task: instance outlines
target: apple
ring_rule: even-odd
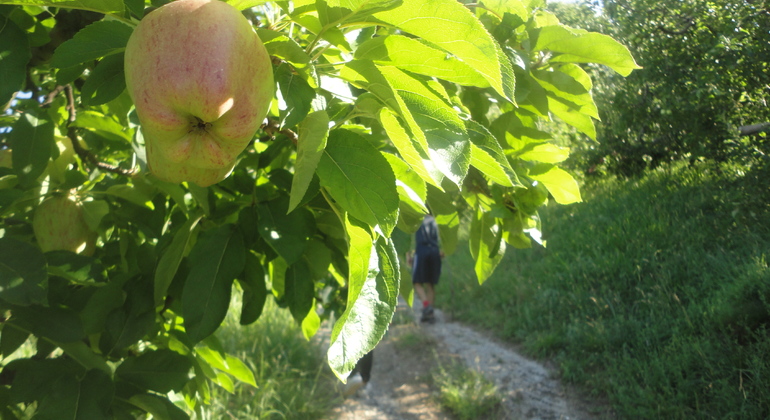
[[[35,211],[32,224],[34,233],[39,246],[43,252],[58,250],[65,250],[90,256],[94,253],[97,234],[91,230],[86,221],[82,206],[72,195],[51,196],[41,203]]]
[[[272,66],[267,51],[248,20],[233,6],[217,0],[176,0],[152,11],[138,25],[129,39],[125,52],[125,74],[128,91],[134,102],[144,137],[149,171],[159,178],[173,183],[192,182],[205,187],[223,180],[232,170],[240,153],[244,150],[263,122],[274,94]]]

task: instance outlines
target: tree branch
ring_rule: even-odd
[[[124,169],[101,161],[92,153],[83,147],[77,134],[76,127],[72,126],[77,116],[73,91],[71,85],[58,86],[46,96],[46,100],[39,106],[44,107],[49,107],[57,95],[64,91],[66,99],[66,103],[65,107],[68,111],[67,130],[67,136],[70,140],[74,150],[81,160],[104,171],[126,176],[131,176],[136,173],[136,169]]]
[[[268,122],[260,127],[269,137],[267,138],[261,138],[260,141],[265,141],[274,139],[276,134],[278,133],[282,134],[288,138],[296,145],[298,140],[298,135],[292,130],[287,128],[281,129],[278,121],[272,118],[268,118]]]

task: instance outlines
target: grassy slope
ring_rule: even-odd
[[[211,386],[211,404],[204,407],[200,416],[193,417],[197,420],[239,419],[244,420],[271,419],[321,419],[338,403],[340,395],[335,390],[336,379],[328,368],[318,345],[305,339],[299,327],[287,310],[278,308],[271,297],[266,304],[265,311],[256,323],[245,327],[238,324],[237,311],[230,310],[224,323],[216,333],[226,352],[239,358],[247,364],[255,374],[257,389],[237,381],[231,394],[215,384]],[[238,298],[234,306],[239,306]]]
[[[568,207],[552,206],[542,213],[548,248],[509,251],[493,277],[480,288],[472,278],[470,256],[464,250],[448,259],[437,301],[460,318],[494,330],[507,339],[519,342],[533,355],[552,357],[559,363],[564,378],[595,394],[608,398],[620,418],[767,418],[770,414],[770,330],[770,270],[765,256],[770,252],[770,215],[765,177],[753,178],[734,171],[717,175],[707,170],[679,169],[653,172],[643,179],[635,182],[603,181],[583,189],[588,202]]]

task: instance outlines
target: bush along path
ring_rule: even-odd
[[[412,311],[402,300],[399,306],[394,323],[381,343],[376,347],[372,379],[367,387],[344,400],[329,417],[337,420],[380,419],[406,420],[413,419],[593,419],[610,416],[593,414],[605,411],[600,404],[586,401],[560,383],[553,370],[538,362],[525,358],[514,349],[464,325],[451,321],[438,309],[435,323],[418,323],[419,300]],[[453,383],[446,383],[447,374]],[[492,389],[483,390],[485,384]]]

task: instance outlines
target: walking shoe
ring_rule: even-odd
[[[349,397],[355,394],[360,390],[366,386],[366,382],[364,382],[360,375],[356,375],[352,378],[349,378],[344,388],[343,393],[344,397]]]
[[[420,320],[422,322],[433,322],[435,321],[434,310],[432,306],[428,306],[424,308],[423,307],[422,314]]]

